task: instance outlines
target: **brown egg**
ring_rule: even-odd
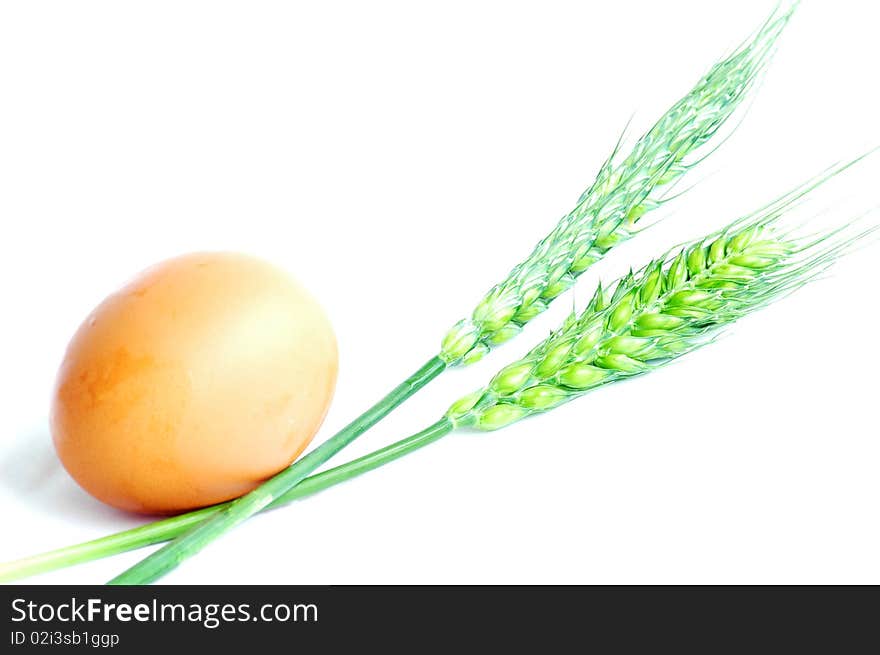
[[[338,362],[335,336],[327,317],[314,299],[282,270],[252,257],[228,253],[198,253],[156,264],[102,302],[80,327],[70,343],[57,378],[51,416],[52,435],[58,455],[68,472],[89,493],[112,506],[140,512],[169,513],[220,502],[243,494],[293,461],[312,439],[327,412],[335,386]]]

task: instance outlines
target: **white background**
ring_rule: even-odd
[[[0,10],[0,286],[0,399],[0,561],[87,539],[144,522],[93,501],[67,477],[54,456],[47,427],[48,396],[67,340],[92,307],[139,269],[190,249],[237,249],[284,265],[317,294],[334,320],[342,354],[337,397],[318,440],[325,439],[434,353],[443,332],[545,234],[587,186],[629,117],[640,134],[715,61],[761,22],[774,4],[769,0],[729,3],[680,0],[665,2],[417,3],[5,2]],[[646,378],[599,391],[541,417],[489,434],[457,434],[376,472],[247,523],[165,579],[184,583],[880,583],[880,550],[877,406],[878,243],[837,266],[830,277],[738,325],[722,341]],[[708,233],[826,167],[880,143],[876,2],[803,2],[740,129],[692,178],[700,185],[661,214],[669,218],[616,251],[513,342],[469,370],[449,372],[333,461],[354,457],[433,422],[450,403],[542,338],[575,303],[582,306],[599,276],[608,280],[678,241]],[[811,208],[840,223],[877,204],[878,156],[817,193]],[[144,551],[36,578],[35,582],[102,582],[143,556]]]

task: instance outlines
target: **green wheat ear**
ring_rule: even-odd
[[[576,278],[615,246],[633,236],[643,215],[661,204],[661,192],[667,189],[705,156],[700,150],[738,108],[771,56],[775,43],[794,11],[796,3],[784,11],[775,11],[754,37],[712,68],[691,91],[672,106],[649,131],[636,142],[629,154],[624,157],[618,156],[619,144],[599,172],[592,186],[581,195],[577,204],[535,248],[532,253],[484,296],[467,319],[463,319],[447,332],[442,342],[440,357],[448,364],[467,364],[479,359],[493,347],[515,336],[526,323],[542,312],[550,302],[571,286]]]
[[[600,386],[647,373],[710,342],[720,330],[821,275],[841,254],[876,228],[846,237],[845,228],[817,237],[798,236],[779,225],[779,219],[807,191],[844,169],[846,165],[716,233],[680,247],[618,280],[611,294],[600,286],[581,315],[571,314],[561,328],[520,359],[500,370],[487,386],[458,400],[445,415],[456,425],[486,430],[498,429],[527,416],[551,409]]]

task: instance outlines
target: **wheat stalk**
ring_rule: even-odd
[[[480,301],[467,319],[462,319],[450,329],[442,340],[440,357],[448,363],[470,363],[478,360],[494,346],[506,341],[518,333],[526,323],[546,309],[547,304],[573,285],[576,278],[604,256],[610,249],[633,236],[642,217],[663,202],[661,194],[705,156],[700,154],[702,148],[736,110],[768,60],[778,37],[794,11],[794,4],[787,11],[772,15],[751,41],[747,41],[728,57],[714,66],[687,95],[674,104],[652,128],[638,140],[627,157],[618,158],[619,144],[600,170],[592,186],[581,195],[577,204],[535,248],[526,259],[514,267],[503,281],[495,285]]]

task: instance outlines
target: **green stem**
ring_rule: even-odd
[[[159,578],[199,551],[212,541],[280,498],[286,493],[304,480],[307,476],[445,370],[447,364],[438,357],[434,357],[381,400],[333,436],[290,466],[247,494],[233,501],[109,582],[118,585],[148,584]]]
[[[136,528],[91,541],[51,551],[0,565],[0,582],[7,582],[110,556],[173,539],[231,504],[231,502],[224,503],[161,520]],[[422,431],[347,463],[309,477],[270,504],[269,508],[278,507],[313,494],[382,466],[431,443],[451,432],[454,425],[445,418]]]

